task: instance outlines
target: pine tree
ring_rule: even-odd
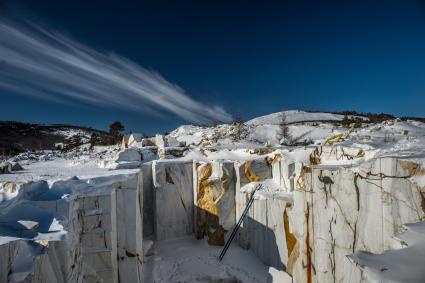
[[[349,127],[351,123],[351,120],[349,119],[347,114],[345,112],[343,120],[341,122],[342,126],[345,127]]]
[[[93,150],[95,145],[98,144],[99,140],[99,138],[97,134],[98,133],[93,132],[90,138],[90,145],[89,150]]]
[[[109,127],[109,134],[111,135],[112,139],[112,144],[115,144],[120,142],[121,140],[121,132],[123,132],[125,128],[124,128],[123,124],[119,121],[114,121]]]

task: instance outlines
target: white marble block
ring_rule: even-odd
[[[194,232],[194,216],[193,193],[193,185],[192,162],[153,162],[152,169],[155,191],[155,218],[154,222],[155,236],[156,240],[164,240],[189,235]]]

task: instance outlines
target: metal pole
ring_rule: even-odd
[[[230,236],[222,250],[219,256],[219,260],[221,261],[229,248],[231,243],[236,235],[236,234],[248,212],[254,200],[254,195],[257,190],[262,188],[262,184],[258,184],[251,193],[250,198],[238,222],[234,228]]]

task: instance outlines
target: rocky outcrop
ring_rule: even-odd
[[[118,162],[124,162],[139,161],[139,163],[142,159],[141,153],[140,153],[138,149],[128,148],[118,153],[118,154],[115,161]]]

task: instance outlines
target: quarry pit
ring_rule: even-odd
[[[158,160],[144,164],[130,173],[84,179],[74,178],[57,182],[36,181],[18,185],[10,184],[10,190],[18,192],[16,197],[2,203],[2,241],[0,245],[0,282],[331,282],[373,282],[375,271],[364,272],[368,253],[381,254],[388,250],[402,250],[410,243],[393,237],[410,229],[404,224],[422,221],[425,216],[425,190],[414,181],[415,177],[424,175],[424,169],[417,163],[397,158],[379,158],[353,166],[350,161],[363,158],[367,153],[334,146],[323,146],[314,151],[310,157],[318,163],[306,165],[299,162],[288,162],[285,156],[277,155],[272,158],[238,161],[221,160],[201,161]],[[256,192],[254,202],[223,261],[218,261],[218,255],[246,206],[250,193],[257,184],[262,184],[263,189]],[[333,167],[329,162],[338,159],[349,163]],[[22,220],[19,227],[13,223],[17,220]]]

